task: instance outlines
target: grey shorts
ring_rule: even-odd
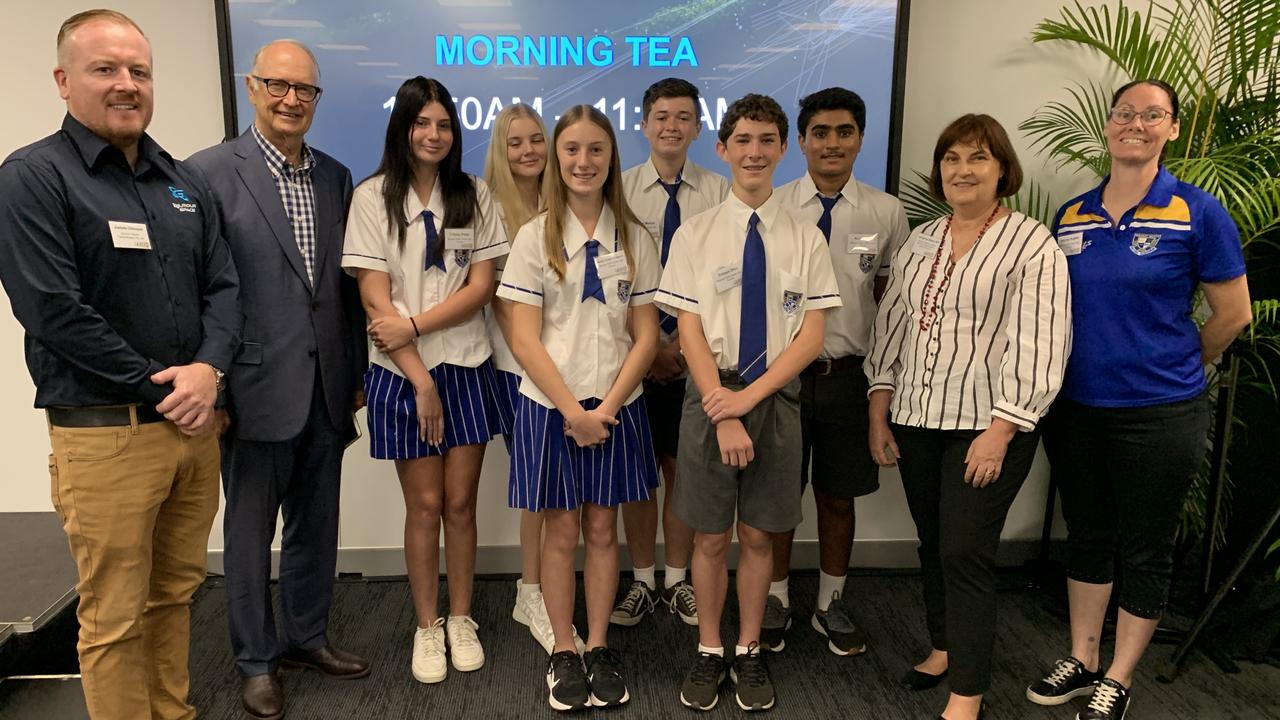
[[[687,383],[680,427],[677,474],[682,480],[674,488],[673,512],[695,531],[710,534],[723,533],[732,527],[736,516],[738,521],[761,531],[779,533],[792,530],[801,522],[801,434],[798,379],[760,403],[741,419],[753,444],[754,460],[741,470],[722,463],[715,428],[702,409],[702,397],[691,377]],[[739,390],[745,385],[736,379],[730,380],[722,375],[721,382],[728,389]]]

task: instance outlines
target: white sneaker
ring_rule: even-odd
[[[438,683],[445,679],[447,670],[445,644],[444,618],[438,618],[428,628],[417,628],[414,636],[412,658],[412,672],[415,679],[423,683]]]
[[[516,604],[521,614],[528,621],[524,623],[528,626],[533,637],[544,649],[550,655],[554,651],[554,633],[546,610],[544,595],[540,592],[534,592],[527,595],[523,603]],[[585,650],[585,644],[578,634],[575,627],[572,628],[574,642],[579,654],[583,654]]]
[[[475,632],[479,625],[469,616],[450,616],[446,623],[451,663],[456,670],[466,672],[477,670],[483,666],[485,659],[483,649]]]
[[[527,602],[527,598],[522,598],[522,589],[523,583],[521,579],[516,579],[516,597],[513,605],[512,616],[514,620],[523,625],[530,626],[530,619],[524,606]]]

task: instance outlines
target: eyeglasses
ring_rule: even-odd
[[[268,93],[271,97],[284,98],[292,88],[299,101],[309,103],[315,101],[323,91],[318,86],[300,83],[291,83],[283,79],[264,78],[257,76],[250,76],[265,86]]]
[[[1150,107],[1140,112],[1128,106],[1120,106],[1112,109],[1109,114],[1110,119],[1118,125],[1128,125],[1136,118],[1140,118],[1144,125],[1156,125],[1160,123],[1167,117],[1171,116],[1171,112],[1159,107]]]

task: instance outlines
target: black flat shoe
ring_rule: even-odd
[[[935,675],[918,671],[913,668],[910,669],[900,678],[899,683],[903,688],[913,691],[921,691],[933,688],[939,685],[947,677],[947,671],[945,670],[940,674]]]

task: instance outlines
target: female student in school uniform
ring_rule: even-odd
[[[510,489],[510,505],[546,515],[542,561],[542,587],[555,638],[547,679],[550,706],[558,710],[622,704],[629,699],[618,652],[605,646],[609,617],[618,582],[616,519],[619,503],[648,499],[658,483],[650,431],[639,385],[658,347],[657,309],[652,305],[661,267],[652,242],[623,200],[619,155],[613,130],[604,114],[583,104],[566,111],[557,123],[543,189],[547,213],[519,230],[497,293],[512,303],[511,346],[525,373],[516,410]],[[589,631],[585,659],[579,656],[573,643],[574,555],[580,531],[586,542],[585,585]]]
[[[518,229],[542,212],[541,188],[547,160],[546,130],[540,115],[527,104],[517,103],[504,107],[495,120],[485,164],[485,179],[492,192],[496,208],[508,238],[515,238]],[[550,655],[555,644],[541,589],[540,578],[543,520],[542,513],[520,510],[521,577],[517,581],[517,594],[512,614],[514,619],[529,627],[531,634]],[[495,295],[485,315],[487,328],[493,351],[494,383],[492,393],[498,407],[503,436],[509,455],[512,449],[514,419],[521,369],[510,349],[507,337],[510,333],[510,304]],[[500,281],[506,258],[498,262],[496,278]],[[581,639],[574,638],[581,651]]]
[[[911,690],[934,686],[948,673],[951,695],[942,717],[948,720],[973,720],[982,716],[982,696],[989,687],[996,612],[995,555],[1007,513],[1029,471],[1038,441],[1037,424],[1060,388],[1070,344],[1070,294],[1066,259],[1045,227],[1033,219],[1003,207],[999,199],[1017,193],[1023,174],[1005,130],[988,115],[965,115],[944,128],[935,146],[931,184],[934,195],[951,205],[951,214],[925,224],[895,253],[865,366],[869,382],[870,452],[880,466],[898,465],[918,539],[931,654],[902,679]]]
[[[485,445],[500,428],[491,392],[490,345],[480,311],[494,292],[494,261],[509,249],[486,183],[461,171],[461,136],[457,110],[446,87],[420,76],[406,81],[398,90],[388,124],[382,161],[375,173],[355,189],[348,220],[342,265],[357,277],[369,324],[371,366],[364,377],[372,457],[394,460],[406,507],[405,557],[418,623],[413,642],[412,673],[421,682],[440,682],[446,675],[446,635],[452,667],[460,671],[477,670],[485,661],[471,609],[476,543],[475,502]],[[448,572],[449,618],[438,617],[439,539],[442,523]]]

